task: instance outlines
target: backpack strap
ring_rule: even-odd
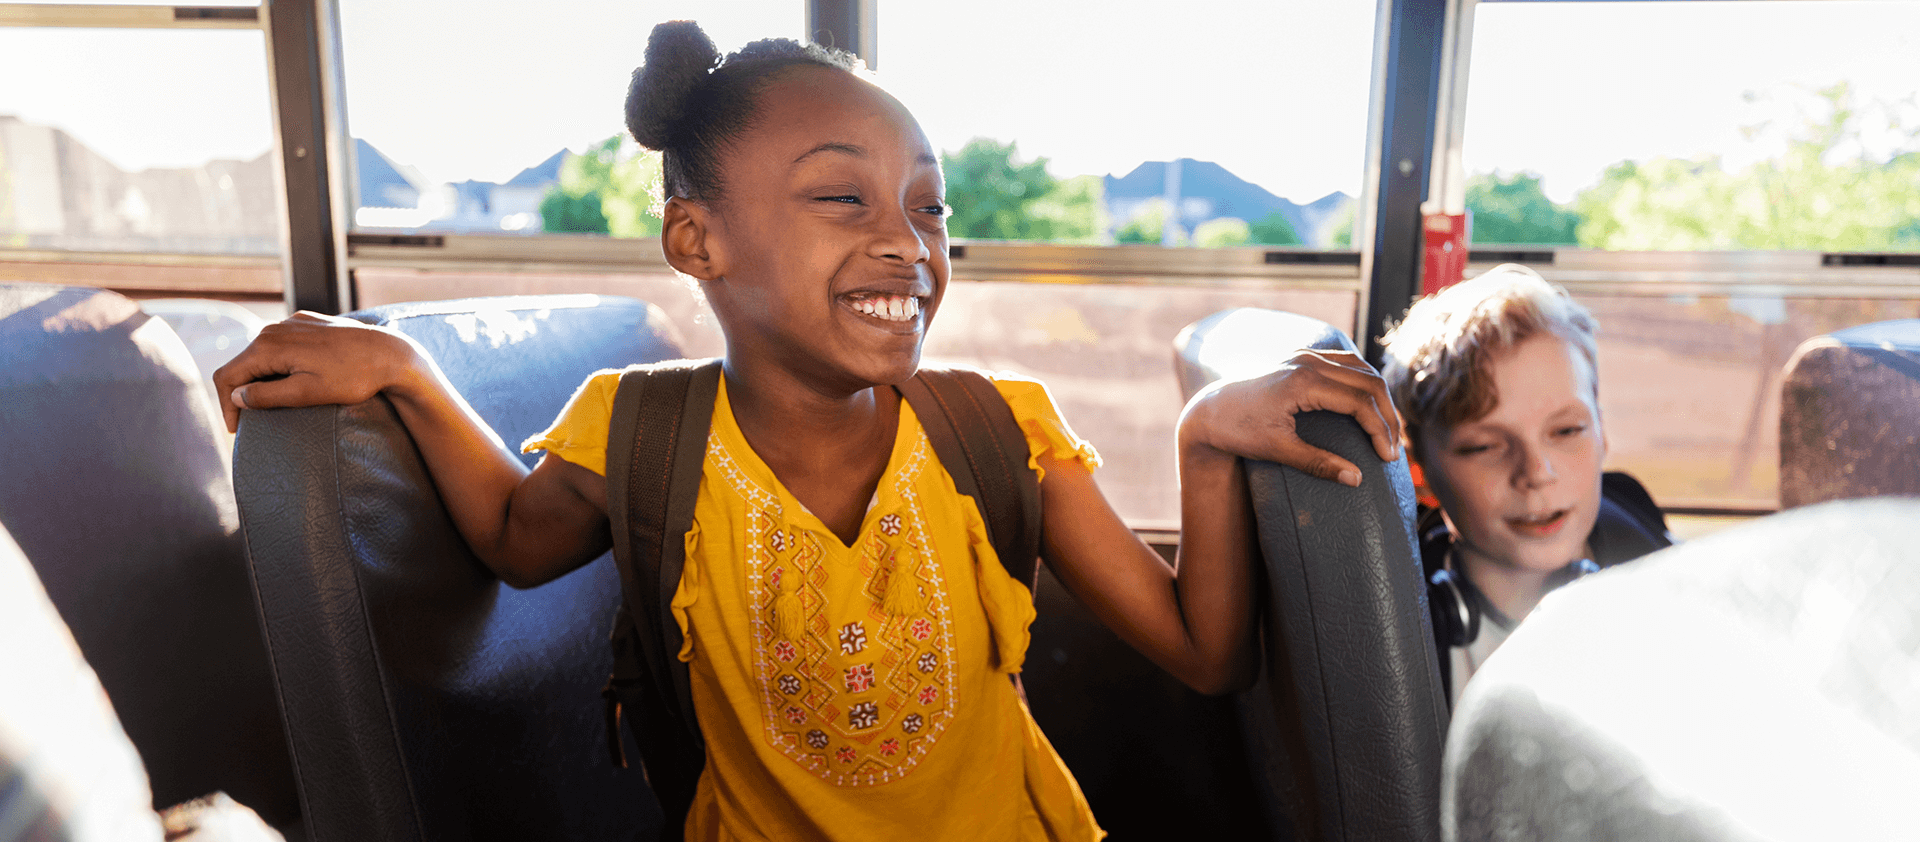
[[[692,703],[688,668],[676,658],[684,639],[669,607],[685,566],[685,535],[691,527],[721,368],[717,360],[675,362],[630,368],[622,375],[612,411],[607,452],[608,507],[616,565],[622,581],[623,605],[613,633],[616,666],[609,684],[610,736],[617,746],[619,706],[627,707],[650,781],[668,817],[685,816],[704,760],[704,745]]]
[[[915,411],[937,457],[953,478],[958,492],[973,499],[981,512],[997,555],[1011,576],[1033,590],[1036,582],[1041,533],[1041,504],[1038,475],[1029,465],[1030,451],[1025,436],[1006,401],[987,377],[977,371],[959,368],[924,368],[898,389]]]

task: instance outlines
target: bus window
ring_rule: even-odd
[[[638,237],[658,233],[658,220],[649,211],[659,163],[625,137],[622,102],[652,25],[670,19],[697,19],[724,52],[757,37],[801,37],[803,7],[792,0],[685,0],[663,3],[562,2],[543,5],[537,10],[512,2],[388,2],[384,0],[343,0],[339,4],[347,125],[354,139],[355,229],[513,234],[570,233]]]
[[[930,3],[888,2],[880,7],[878,71],[884,82],[913,107],[945,160],[956,238],[1213,247],[1239,245],[1350,248],[1352,203],[1361,191],[1374,15],[1371,4],[1279,3],[1193,4],[1174,14],[1153,3],[1043,4],[990,0],[971,4],[963,15]]]
[[[1505,260],[1527,263],[1575,294],[1599,319],[1604,410],[1611,445],[1609,465],[1639,475],[1664,505],[1683,509],[1764,511],[1776,507],[1781,370],[1800,341],[1841,327],[1920,314],[1920,197],[1912,188],[1920,179],[1920,66],[1914,63],[1920,3],[1482,3],[1475,10],[1464,124],[1465,204],[1477,270]]]
[[[0,249],[270,256],[279,254],[280,226],[272,155],[273,127],[262,33],[258,30],[0,28],[0,100]]]

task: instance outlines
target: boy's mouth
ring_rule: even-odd
[[[1560,509],[1547,512],[1506,519],[1507,525],[1516,532],[1526,537],[1541,538],[1552,536],[1562,529],[1568,521],[1571,509]]]
[[[919,296],[867,293],[857,293],[846,298],[849,307],[859,313],[880,320],[893,323],[907,323],[915,321],[921,313],[921,302]]]

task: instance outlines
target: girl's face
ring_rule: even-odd
[[[1497,404],[1487,416],[1449,428],[1435,424],[1421,428],[1419,450],[1427,479],[1463,552],[1475,559],[1515,573],[1549,573],[1581,557],[1600,508],[1602,462],[1606,449],[1595,399],[1595,372],[1569,343],[1545,332],[1522,341],[1491,359],[1487,370],[1496,390]]]
[[[722,156],[725,198],[714,211],[706,239],[719,276],[704,285],[727,336],[729,364],[772,364],[822,392],[850,393],[873,385],[902,383],[917,370],[922,341],[946,287],[950,269],[945,221],[944,184],[938,160],[916,121],[901,103],[864,79],[832,68],[801,67],[789,70],[761,89],[757,119]]]

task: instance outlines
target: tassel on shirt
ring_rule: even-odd
[[[803,629],[802,606],[798,595],[797,580],[800,575],[799,570],[789,569],[780,576],[777,595],[773,607],[775,633],[782,639],[789,641],[797,641],[802,637]]]
[[[896,616],[909,616],[921,613],[927,608],[927,601],[912,570],[913,550],[902,545],[894,554],[892,568],[889,575],[883,608],[890,614]]]

